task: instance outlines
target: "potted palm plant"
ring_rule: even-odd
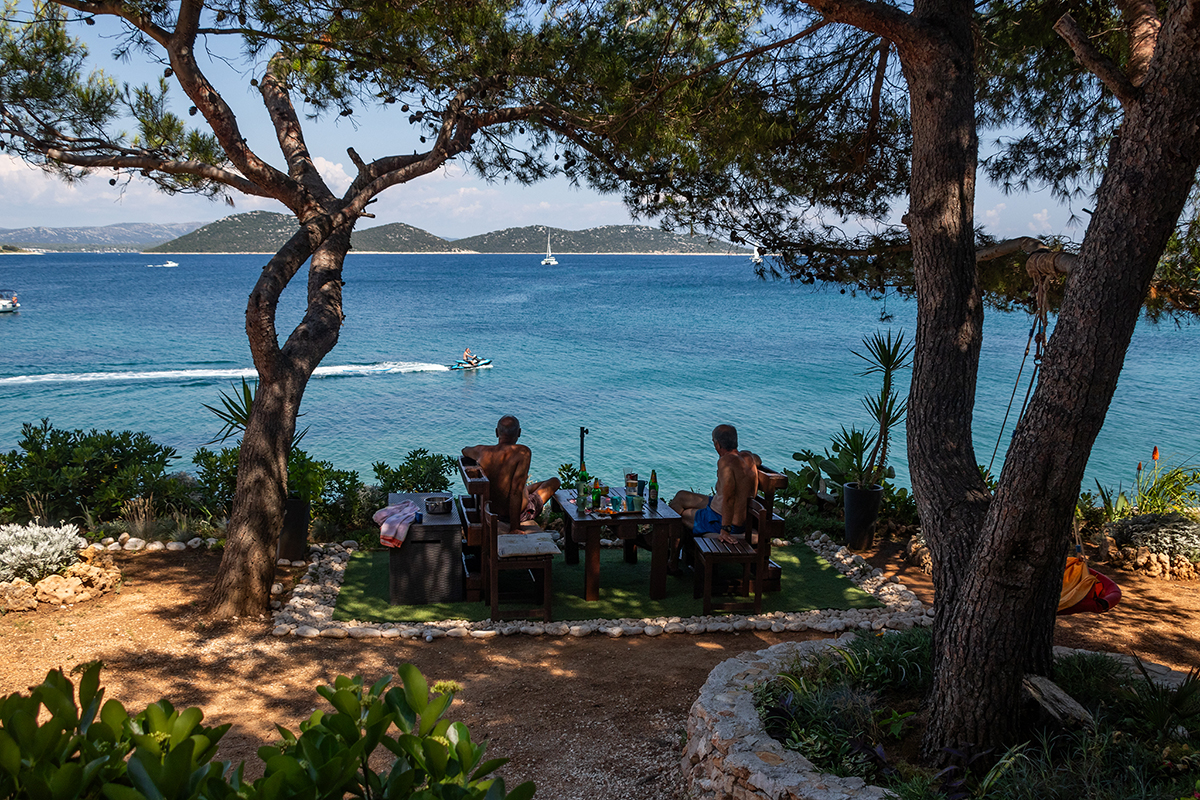
[[[864,352],[852,351],[857,356],[867,362],[868,366],[860,375],[880,375],[883,379],[878,393],[867,395],[862,401],[876,428],[870,453],[863,463],[863,470],[842,486],[847,548],[853,550],[864,550],[872,545],[874,526],[880,510],[883,494],[882,480],[895,476],[894,469],[887,465],[891,430],[903,419],[908,403],[907,398],[901,400],[894,384],[898,372],[911,366],[912,344],[905,342],[903,331],[894,336],[890,330],[884,335],[877,332],[863,340]]]

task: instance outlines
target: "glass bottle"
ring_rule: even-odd
[[[592,508],[598,511],[601,507],[601,491],[599,479],[597,476],[594,480],[592,492]]]
[[[651,507],[655,507],[658,503],[659,489],[656,475],[656,471],[652,469],[650,479],[648,486],[648,493],[647,502]]]

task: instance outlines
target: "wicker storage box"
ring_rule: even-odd
[[[462,523],[455,503],[447,514],[423,514],[423,522],[411,525],[403,545],[398,548],[391,548],[389,555],[389,600],[392,605],[416,605],[463,600],[463,571],[461,541]],[[425,494],[391,494],[389,504],[410,498],[423,510]]]

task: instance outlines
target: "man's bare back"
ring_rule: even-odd
[[[759,457],[749,451],[737,449],[737,433],[731,425],[719,425],[713,432],[713,444],[719,455],[717,467],[717,480],[712,497],[682,490],[669,503],[671,508],[680,514],[685,524],[692,528],[694,535],[716,537],[722,542],[731,543],[744,533],[749,499],[757,493]]]
[[[530,485],[528,479],[532,453],[528,447],[517,443],[520,433],[519,423],[515,417],[505,416],[497,423],[496,434],[499,442],[494,445],[481,445],[462,448],[463,455],[476,461],[488,479],[490,487],[490,499],[498,516],[515,528],[523,519],[532,519],[558,487],[560,483],[556,477]]]

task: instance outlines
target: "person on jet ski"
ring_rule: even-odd
[[[468,346],[464,351],[461,361],[465,363],[473,366],[479,363],[481,358],[471,353],[470,349]]]

